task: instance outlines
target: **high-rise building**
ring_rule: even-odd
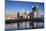
[[[38,6],[34,6],[32,9],[34,16],[34,18],[40,18],[39,10]]]
[[[19,12],[17,12],[17,18],[21,17],[20,16]]]
[[[29,13],[30,18],[34,18],[34,13],[32,12]]]
[[[33,6],[35,7],[32,7],[32,12],[29,13],[30,18],[40,18],[41,16],[39,12],[39,8],[37,6]]]

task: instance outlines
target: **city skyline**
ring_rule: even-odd
[[[5,3],[5,31],[15,30],[19,30],[30,29],[39,29],[44,28],[44,3],[38,2],[32,2],[20,1],[8,0],[6,0]]]

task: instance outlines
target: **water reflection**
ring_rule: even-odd
[[[40,28],[44,27],[44,23],[42,22],[34,22],[34,26],[30,24],[32,24],[32,22],[28,21],[26,22],[20,22],[19,25],[19,27],[17,23],[7,24],[5,25],[5,29],[8,30],[18,30],[27,29],[38,28],[42,27]]]

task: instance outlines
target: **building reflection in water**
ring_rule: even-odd
[[[44,27],[44,23],[42,22],[34,22],[34,27],[33,27],[31,22],[27,21],[28,22],[19,22],[19,26],[17,23],[11,24],[6,25],[6,29],[8,30],[9,29],[27,29],[38,28],[43,28]],[[8,29],[8,27],[9,27],[9,28]]]
[[[10,24],[6,24],[5,30],[6,28],[7,30],[10,29],[25,29],[32,28],[29,23],[29,21],[25,22],[19,22],[19,26],[17,23]],[[9,28],[8,29],[8,27],[9,27]]]
[[[30,28],[30,26],[29,21],[25,22],[20,22],[18,26],[17,24],[18,28],[22,29],[20,28]]]

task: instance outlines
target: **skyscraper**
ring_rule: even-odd
[[[40,17],[39,10],[38,6],[34,6],[32,9],[34,16],[34,18],[39,18]]]
[[[17,13],[17,17],[18,19],[20,15],[18,11]]]

